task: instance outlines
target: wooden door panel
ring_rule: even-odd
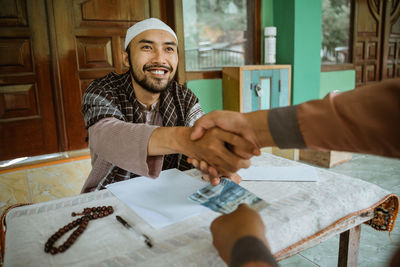
[[[367,84],[369,82],[374,82],[378,80],[377,78],[377,74],[376,65],[372,64],[370,65],[365,65],[366,80]]]
[[[355,44],[353,47],[353,60],[356,72],[356,84],[357,86],[371,82],[374,82],[380,79],[379,75],[380,71],[381,50],[382,24],[383,0],[355,0],[354,32],[353,43]]]
[[[391,60],[395,59],[396,57],[396,46],[397,46],[396,42],[390,42],[388,45],[388,59]]]
[[[79,70],[84,70],[100,68],[107,68],[111,71],[115,68],[113,59],[112,50],[112,38],[104,38],[92,37],[88,38],[82,37],[77,37],[77,41],[78,67]]]
[[[20,0],[0,0],[0,25],[3,26],[28,26],[27,21],[27,16],[26,1]]]
[[[364,79],[363,78],[363,71],[362,66],[357,66],[356,64],[355,68],[356,76],[356,84],[362,84]]]
[[[380,9],[379,1],[371,1],[359,1],[357,8],[356,22],[357,28],[357,34],[360,36],[377,36],[380,18],[379,7]]]
[[[384,43],[387,45],[383,51],[384,58],[382,64],[382,79],[389,79],[393,78],[400,77],[400,53],[400,0],[392,0],[390,4],[386,6],[386,13],[385,19],[386,23],[385,26],[385,30]]]
[[[4,30],[0,40],[0,55],[2,55],[0,58],[0,73],[3,74],[9,73],[9,74],[21,72],[25,73],[33,71],[32,66],[32,59],[30,39],[28,38],[16,38],[12,36],[6,37],[4,35]],[[7,36],[8,34],[12,35],[12,33],[8,31]]]
[[[81,108],[82,95],[91,81],[96,78],[104,76],[112,71],[121,73],[126,70],[123,66],[121,58],[121,52],[123,48],[124,37],[128,28],[135,23],[150,16],[149,7],[149,0],[59,0],[53,1],[54,9],[55,26],[59,59],[62,101],[64,110],[62,118],[66,127],[64,150],[80,149],[87,146],[85,139],[87,135],[84,124]]]
[[[90,1],[75,1],[76,18],[79,26],[101,24],[109,26],[126,26],[126,22],[139,21],[149,17],[149,5],[148,1],[128,0],[92,0]]]
[[[357,42],[355,46],[355,54],[354,52],[356,59],[357,60],[363,60],[364,58],[364,42]]]
[[[42,154],[42,151],[46,151],[46,150],[42,149],[47,146],[48,142],[44,137],[43,130],[43,120],[37,117],[22,121],[17,120],[11,121],[7,123],[7,129],[0,134],[2,140],[1,145],[1,149],[2,159],[5,160],[20,157],[36,155]],[[3,140],[15,140],[8,144],[4,144]],[[58,150],[52,151],[47,150],[48,153],[55,152]]]
[[[367,42],[366,44],[367,48],[366,50],[367,54],[366,55],[366,59],[371,60],[377,60],[378,52],[378,42],[374,42],[376,41],[372,42]]]
[[[39,117],[36,84],[24,84],[20,85],[10,85],[0,86],[1,103],[0,106],[0,119],[8,119],[8,121],[16,120],[20,120],[28,117],[35,116]]]
[[[0,161],[23,156],[29,156],[59,151],[58,144],[53,102],[48,38],[46,27],[46,14],[44,0],[23,0],[5,1],[1,0],[0,5],[0,23],[1,27],[0,34],[0,154]]]

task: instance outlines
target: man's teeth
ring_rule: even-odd
[[[162,70],[155,70],[151,71],[151,73],[159,75],[163,75],[164,73],[164,71]]]

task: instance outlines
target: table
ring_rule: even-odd
[[[4,266],[221,266],[225,266],[213,247],[208,225],[219,215],[211,211],[201,215],[161,229],[155,230],[128,208],[107,190],[94,192],[37,204],[15,208],[9,211],[6,218],[7,226]],[[267,235],[272,252],[279,261],[319,243],[337,234],[341,234],[340,245],[339,266],[356,266],[361,224],[368,221],[376,228],[391,231],[398,212],[398,197],[375,185],[364,181],[317,168],[318,182],[283,182],[243,181],[241,185],[267,201],[269,205],[260,213],[266,225]],[[139,239],[124,228],[116,221],[114,215],[90,222],[86,231],[81,235],[73,246],[64,253],[55,255],[45,254],[43,248],[47,239],[62,226],[72,221],[71,212],[81,211],[85,207],[99,206],[112,205],[115,210],[115,214],[119,214],[151,236],[156,246],[150,249]],[[264,152],[260,157],[252,158],[252,164],[256,166],[299,166],[301,163],[280,158]],[[198,170],[189,170],[188,174],[198,177]],[[382,208],[391,214],[391,218],[379,212]]]

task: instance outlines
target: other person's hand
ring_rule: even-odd
[[[217,250],[220,256],[228,265],[231,257],[231,250],[236,241],[242,237],[247,236],[253,236],[263,241],[266,246],[268,246],[265,234],[265,226],[260,215],[246,204],[241,204],[234,212],[220,216],[213,221],[210,227],[213,239],[213,244]]]
[[[261,147],[276,145],[275,144],[269,131],[268,122],[268,110],[263,110],[247,113],[242,113],[231,111],[214,111],[203,116],[195,122],[191,136],[191,140],[196,140],[202,137],[207,130],[212,128],[217,127],[229,132],[237,134],[244,138],[256,146],[256,148],[253,152],[254,155],[259,155]],[[241,149],[233,146],[232,150],[237,154],[241,154]]]
[[[211,178],[215,178],[217,175],[229,177],[231,176],[241,168],[248,168],[250,165],[250,159],[253,155],[253,150],[256,149],[253,144],[241,136],[228,132],[216,127],[207,130],[200,139],[192,140],[187,144],[183,144],[183,153],[187,155],[190,159],[195,159],[199,162],[203,162],[202,165],[209,166],[213,166],[217,172],[211,173]],[[234,153],[229,147],[235,147],[240,149],[241,153]],[[200,164],[198,164],[197,168],[201,168]]]

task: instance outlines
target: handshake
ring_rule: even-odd
[[[264,110],[248,113],[242,113],[230,111],[215,111],[205,115],[198,120],[192,128],[190,139],[193,145],[189,153],[185,153],[188,157],[188,162],[203,173],[203,178],[210,181],[214,185],[219,184],[221,176],[225,176],[239,183],[240,177],[235,173],[242,168],[248,168],[250,165],[250,158],[256,155],[260,155],[260,148],[275,145],[269,130],[268,123],[268,111]]]

